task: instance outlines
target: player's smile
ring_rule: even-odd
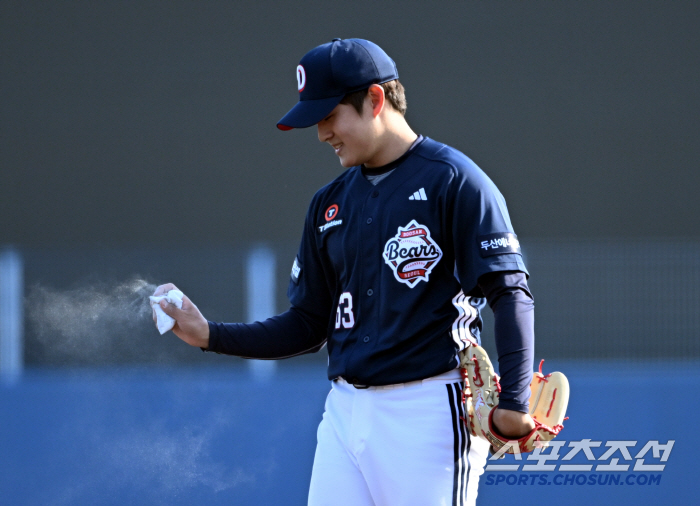
[[[328,143],[340,159],[341,165],[346,168],[362,164],[370,160],[372,152],[370,138],[372,130],[368,124],[371,114],[359,115],[352,105],[340,104],[333,109],[329,115],[317,124],[319,141]],[[369,109],[370,105],[364,108]]]

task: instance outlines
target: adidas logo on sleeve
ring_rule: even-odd
[[[428,200],[425,192],[424,188],[422,188],[417,191],[412,194],[414,195],[409,196],[408,200],[421,200],[426,201]]]

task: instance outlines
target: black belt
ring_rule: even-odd
[[[366,389],[370,388],[370,385],[363,385],[355,383],[352,382],[340,376],[340,377],[334,379],[333,381],[337,381],[338,379],[342,379],[352,386],[357,389]]]

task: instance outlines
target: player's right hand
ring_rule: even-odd
[[[494,410],[492,417],[494,427],[500,436],[510,439],[519,439],[530,433],[535,428],[535,424],[529,414],[496,407]]]
[[[207,321],[193,302],[185,295],[181,309],[165,300],[161,301],[160,305],[164,312],[176,320],[175,325],[172,330],[175,335],[189,345],[207,349],[209,345],[209,326]],[[179,290],[173,283],[167,283],[157,287],[153,296],[159,296],[167,293],[171,290]]]

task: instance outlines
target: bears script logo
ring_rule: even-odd
[[[438,245],[431,238],[429,229],[425,226],[419,224],[413,219],[407,226],[398,228],[398,233],[386,243],[383,254],[385,262],[393,271],[396,279],[412,288],[421,280],[428,281],[429,274],[442,257],[442,252]]]

